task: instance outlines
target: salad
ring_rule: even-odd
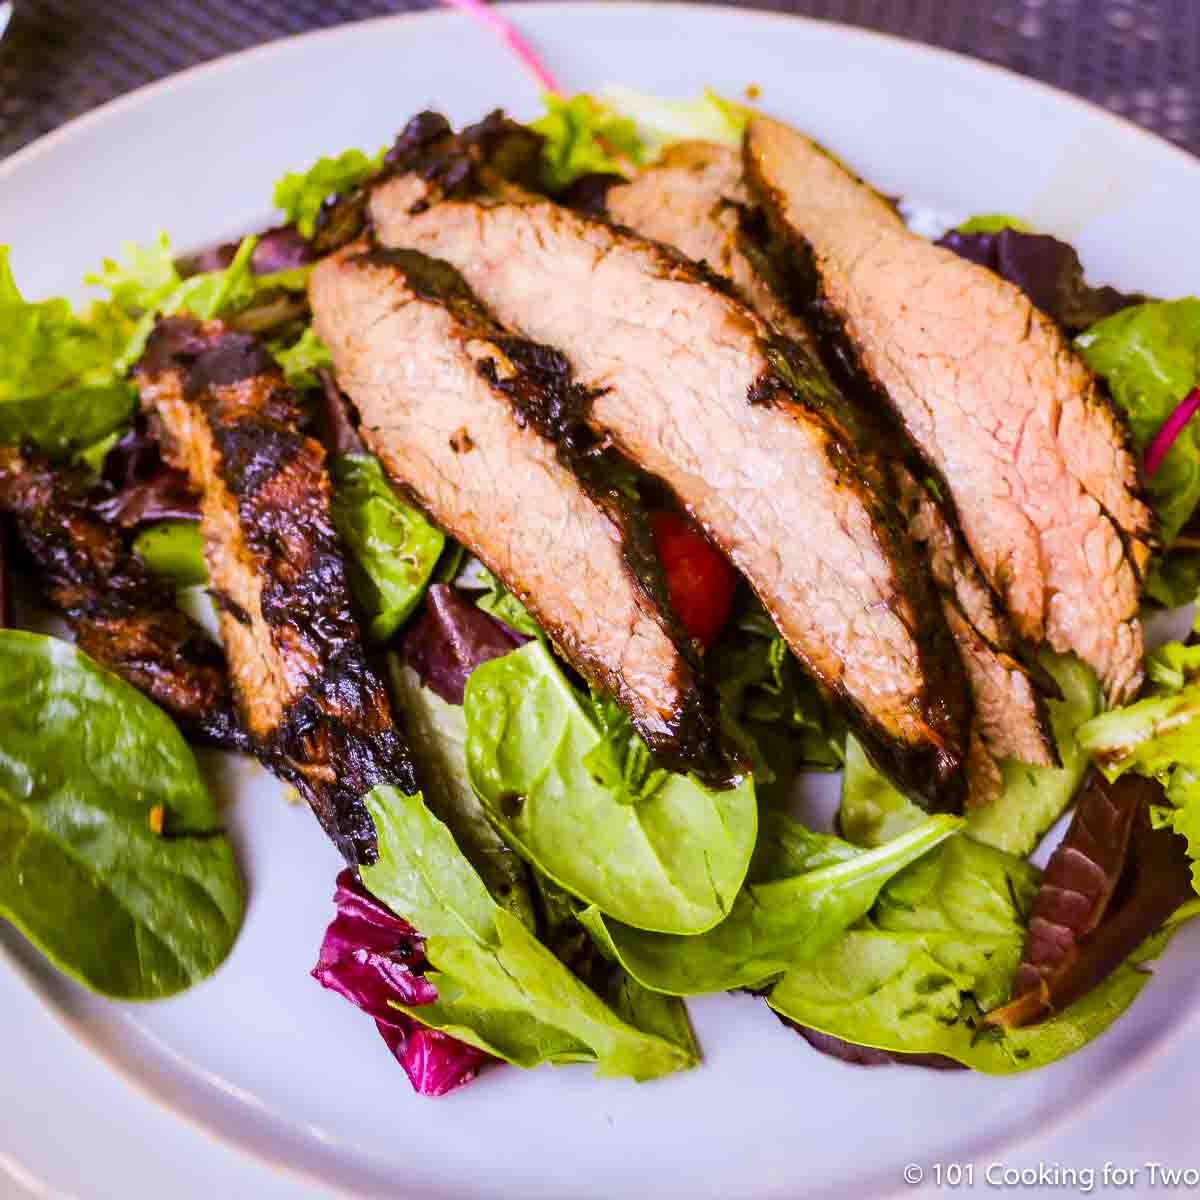
[[[183,255],[164,235],[122,249],[87,276],[92,303],[25,299],[0,250],[0,913],[79,983],[116,1000],[151,1001],[189,988],[215,972],[234,947],[246,900],[238,865],[189,743],[253,755],[308,803],[346,858],[312,976],[370,1017],[417,1092],[440,1096],[499,1064],[594,1063],[597,1075],[650,1080],[699,1063],[686,997],[746,989],[818,1050],[848,1060],[1012,1073],[1051,1064],[1100,1035],[1133,1004],[1175,929],[1200,909],[1200,648],[1191,637],[1142,651],[1138,608],[1183,608],[1199,592],[1200,298],[1161,300],[1092,285],[1072,248],[1008,215],[975,216],[942,233],[936,253],[1031,305],[1090,387],[1103,387],[1111,463],[1138,460],[1120,541],[1136,581],[1119,654],[1027,619],[1008,570],[993,572],[967,494],[906,422],[899,390],[854,331],[859,296],[841,288],[835,239],[792,276],[787,235],[808,228],[803,195],[783,196],[796,147],[744,105],[712,94],[678,103],[615,88],[599,96],[547,97],[545,115],[524,127],[495,115],[460,133],[424,113],[390,147],[351,149],[284,175],[274,192],[275,225],[238,241]],[[801,630],[788,595],[761,583],[783,540],[752,546],[647,443],[587,351],[512,313],[503,278],[458,259],[454,207],[473,204],[501,231],[544,219],[567,279],[587,238],[611,237],[601,257],[635,282],[686,288],[693,329],[750,312],[773,389],[753,413],[815,412],[841,439],[825,459],[849,516],[888,531],[877,565],[906,617],[825,670],[817,653],[838,639]],[[702,211],[739,251],[724,257],[653,229],[629,187],[717,178],[723,206]],[[444,465],[392,411],[396,379],[436,345],[439,356],[414,388],[447,407],[469,392],[482,417],[437,429]],[[536,555],[503,557],[559,499],[567,516],[536,554],[591,521],[578,579],[529,574]],[[788,808],[799,774],[843,771],[836,832],[807,828]],[[900,716],[864,684],[887,634],[920,669]],[[845,342],[855,368],[900,414],[888,434],[918,448],[880,454],[871,420],[858,421]],[[500,450],[555,481],[544,502],[519,478],[503,522]],[[986,679],[959,665],[974,651],[1008,680],[1003,718],[987,723]],[[396,313],[413,322],[388,334],[409,356],[388,364],[371,331]],[[994,619],[951,637],[970,588]],[[45,608],[63,618],[74,642],[25,630]],[[1030,860],[1067,812],[1074,814],[1043,870]],[[508,423],[489,443],[474,424],[495,411]],[[840,578],[822,582],[848,628]],[[679,378],[707,352],[681,350]],[[498,506],[477,520],[476,486]]]

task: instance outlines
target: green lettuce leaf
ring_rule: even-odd
[[[1032,227],[1026,222],[1019,218],[1004,214],[982,214],[970,218],[956,227],[958,233],[975,234],[998,233],[1006,228],[1029,233],[1033,232]]]
[[[463,707],[450,704],[421,683],[420,677],[394,654],[387,655],[397,710],[404,714],[404,729],[424,786],[425,801],[432,814],[446,824],[461,851],[480,876],[493,900],[534,930],[537,926],[528,868],[522,859],[512,851],[492,826],[468,779],[466,759],[467,726]]]
[[[560,887],[629,925],[668,933],[695,934],[713,926],[728,913],[748,868],[757,826],[754,786],[749,778],[726,790],[708,790],[692,776],[667,774],[650,789],[628,790],[619,775],[590,770],[605,736],[542,642],[532,641],[517,651],[482,664],[468,678],[464,702],[468,729],[467,760],[471,782],[504,839]]]
[[[1069,805],[1085,775],[1089,761],[1087,751],[1079,743],[1077,734],[1084,722],[1100,711],[1101,697],[1094,674],[1076,658],[1043,653],[1040,663],[1057,681],[1063,695],[1061,700],[1048,702],[1049,715],[1062,765],[1058,768],[1032,766],[1013,761],[1001,762],[1002,785],[1000,795],[991,803],[967,813],[967,834],[977,840],[1018,856],[1026,857]],[[855,739],[847,738],[846,763],[838,827],[850,841],[863,846],[879,846],[918,824],[926,816],[873,767]]]
[[[114,306],[95,305],[84,315],[76,314],[65,298],[30,303],[22,297],[11,272],[8,247],[0,245],[0,443],[33,442],[55,458],[97,443],[130,420],[136,403],[134,393],[114,365],[128,332],[128,323]]]
[[[149,570],[172,580],[181,588],[206,584],[208,580],[207,565],[204,556],[204,538],[198,521],[170,520],[157,523],[141,531],[134,540],[133,549],[141,558]]]
[[[1139,449],[1145,449],[1173,410],[1200,382],[1200,298],[1138,304],[1094,325],[1076,338],[1075,345],[1089,367],[1103,376],[1116,403],[1126,415]],[[1194,421],[1180,434],[1147,484],[1149,499],[1161,522],[1163,541],[1169,545],[1200,501],[1200,442]]]
[[[546,634],[518,598],[507,589],[495,574],[477,559],[471,558],[464,570],[466,589],[472,592],[478,592],[475,602],[478,607],[518,632],[545,641]]]
[[[333,459],[330,466],[334,487],[331,513],[341,541],[349,552],[348,567],[353,593],[369,618],[368,633],[373,641],[386,642],[410,616],[424,595],[445,543],[445,537],[419,510],[402,500],[386,477],[378,460],[370,454],[353,454]]]
[[[322,157],[305,171],[286,173],[275,185],[273,199],[275,206],[283,211],[287,222],[295,225],[304,237],[311,237],[315,231],[315,221],[327,196],[352,190],[380,168],[387,148],[385,147],[371,157],[359,149],[350,149],[335,157]]]
[[[599,1076],[629,1076],[642,1081],[694,1066],[697,1059],[689,1031],[685,1042],[634,1027],[573,975],[516,917],[496,904],[453,840],[449,830],[430,813],[420,796],[407,796],[390,787],[378,787],[365,798],[378,834],[379,860],[361,870],[364,886],[425,935],[425,954],[434,969],[426,976],[439,993],[435,1003],[402,1009],[416,1020],[525,1068],[545,1063],[594,1062]]]
[[[933,817],[880,849],[865,851],[835,837],[810,832],[777,811],[764,809],[760,816],[760,833],[748,877],[725,921],[698,936],[681,937],[636,930],[604,916],[592,906],[580,917],[632,976],[648,988],[680,996],[743,988],[758,989],[794,966],[820,954],[869,912],[886,881],[951,835],[962,825],[960,819],[943,816]]]
[[[328,349],[310,325],[306,327],[301,337],[288,347],[277,349],[274,355],[290,386],[296,388],[312,387],[318,383],[317,371],[321,368],[332,369],[333,363]]]
[[[599,99],[601,104],[631,120],[635,128],[645,161],[652,161],[671,143],[688,140],[703,140],[735,147],[740,146],[746,123],[753,113],[750,108],[724,98],[707,87],[702,95],[690,100],[668,100],[621,86],[608,86],[601,92]]]
[[[23,632],[0,631],[0,897],[0,917],[10,921],[60,969],[101,994],[127,1000],[145,1000],[179,993],[210,975],[228,955],[241,924],[245,894],[231,846],[220,831],[217,813],[189,748],[169,718],[144,696],[64,641]]]
[[[966,838],[954,838],[904,872],[885,888],[870,918],[808,964],[789,971],[768,995],[768,1003],[787,1019],[854,1043],[900,1053],[941,1054],[987,1074],[1007,1074],[1043,1066],[1062,1058],[1098,1036],[1129,1007],[1150,976],[1139,967],[1149,954],[1159,952],[1167,939],[1161,936],[1078,1002],[1039,1025],[1005,1030],[984,1026],[982,1015],[1007,998],[1024,943],[1025,919],[1036,888],[1037,871],[1023,861]]]
[[[183,281],[176,268],[175,255],[166,232],[160,232],[156,241],[143,246],[131,241],[121,244],[122,259],[105,258],[100,269],[83,277],[86,283],[108,292],[111,303],[128,314],[139,315],[159,309]]]
[[[552,191],[561,190],[581,176],[594,173],[628,174],[643,161],[642,147],[633,122],[590,95],[582,94],[567,99],[547,93],[543,98],[547,113],[530,126],[544,138],[542,164],[543,182]]]

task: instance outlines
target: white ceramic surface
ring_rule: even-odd
[[[1183,931],[1132,1012],[1110,1033],[1071,1059],[1039,1073],[1010,1079],[897,1070],[860,1072],[814,1055],[758,1002],[744,996],[708,998],[691,1006],[707,1059],[702,1069],[650,1085],[593,1080],[586,1068],[498,1072],[437,1103],[415,1099],[368,1021],[307,978],[326,921],[337,857],[305,810],[284,805],[280,786],[253,767],[210,761],[251,886],[246,926],[230,961],[213,979],[182,998],[134,1008],[103,1003],[47,970],[11,931],[0,931],[0,1060],[9,1063],[0,1086],[0,1179],[39,1195],[111,1195],[106,1179],[130,1185],[176,1174],[183,1194],[200,1194],[202,1181],[235,1179],[227,1152],[146,1113],[144,1101],[81,1058],[75,1037],[139,1088],[207,1132],[289,1172],[279,1180],[254,1167],[255,1185],[221,1184],[221,1194],[283,1195],[324,1185],[349,1194],[437,1198],[727,1197],[876,1196],[899,1187],[905,1162],[972,1158],[1049,1128],[1085,1100],[1145,1079],[1146,1056],[1168,1044],[1200,1066],[1195,1039],[1176,1036],[1200,1003],[1200,927]],[[763,107],[810,130],[881,187],[945,211],[1012,211],[1076,242],[1093,277],[1167,296],[1197,291],[1200,164],[1132,126],[1054,92],[953,56],[829,25],[711,7],[547,4],[509,10],[561,80],[583,90],[614,80],[666,95],[691,95],[706,83],[731,96],[757,83]],[[433,105],[464,121],[502,103],[520,117],[537,110],[536,89],[500,45],[457,13],[388,19],[284,42],[195,71],[113,104],[0,164],[0,241],[13,243],[16,278],[31,295],[77,291],[79,275],[122,241],[166,228],[183,247],[260,220],[276,176],[327,151],[385,143],[416,108]],[[133,1156],[138,1120],[145,1122],[145,1160]],[[156,1130],[185,1158],[164,1160]]]

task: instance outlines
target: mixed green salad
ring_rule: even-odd
[[[1073,658],[1043,655],[1061,695],[1049,703],[1061,767],[1004,764],[1001,798],[963,818],[927,815],[893,789],[829,710],[755,600],[731,578],[692,595],[687,553],[665,563],[672,594],[702,622],[720,608],[707,659],[720,688],[725,729],[753,770],[723,791],[659,767],[617,706],[579,683],[522,604],[482,565],[393,490],[377,459],[357,448],[331,458],[335,516],[367,637],[389,657],[393,691],[426,786],[422,795],[379,786],[366,798],[379,838],[379,862],[338,878],[336,909],[314,975],[370,1014],[418,1090],[435,1095],[470,1079],[482,1063],[594,1062],[598,1074],[648,1079],[693,1066],[699,1057],[683,998],[745,988],[794,1025],[894,1055],[936,1056],[992,1074],[1051,1064],[1104,1031],[1134,1001],[1172,930],[1200,906],[1196,896],[1081,997],[1036,1024],[1011,1028],[985,1019],[1009,1000],[1040,875],[1030,858],[1096,768],[1111,780],[1135,771],[1163,785],[1153,820],[1186,840],[1200,894],[1200,645],[1170,641],[1149,655],[1145,694],[1128,707],[1104,713],[1092,673]],[[0,631],[0,912],[60,968],[103,995],[139,1001],[175,994],[213,973],[232,949],[243,914],[244,886],[193,753],[162,710],[63,640],[10,628]],[[159,313],[224,318],[264,337],[293,386],[318,396],[330,358],[309,324],[304,295],[310,263],[290,251],[313,235],[327,197],[350,190],[377,170],[384,152],[352,149],[281,178],[273,196],[283,228],[186,261],[164,235],[105,260],[85,281],[97,297],[85,307],[23,298],[0,247],[0,443],[24,444],[96,476],[136,418],[130,372]],[[1105,382],[1141,450],[1163,544],[1149,572],[1148,603],[1173,609],[1193,602],[1200,587],[1200,434],[1190,418],[1200,403],[1200,298],[1157,301],[1090,287],[1071,248],[1003,215],[960,224],[961,250],[995,267],[996,245],[1020,242],[1031,276],[1014,279],[1073,334],[1076,349]],[[556,194],[589,174],[629,174],[680,138],[738,143],[747,110],[715,95],[674,103],[616,88],[601,96],[549,97],[542,118],[545,188]],[[134,544],[149,568],[173,579],[189,604],[202,595],[207,574],[194,521],[143,523]],[[844,769],[837,835],[808,828],[788,810],[799,773]]]

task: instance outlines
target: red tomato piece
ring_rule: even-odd
[[[730,616],[736,588],[736,575],[733,569],[690,520],[676,512],[663,511],[651,514],[650,520],[658,554],[663,566],[672,603],[686,631],[708,648],[715,643]]]

